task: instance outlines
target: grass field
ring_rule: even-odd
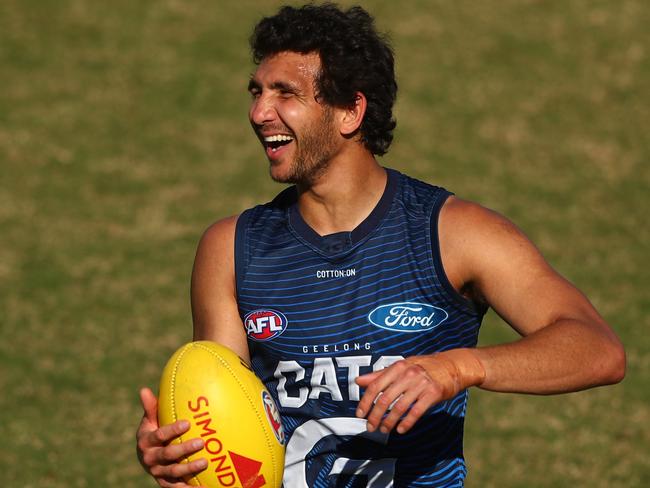
[[[85,0],[3,0],[0,4],[0,434],[0,485],[10,487],[153,487],[136,462],[133,438],[141,414],[136,393],[140,385],[155,385],[167,356],[191,336],[188,283],[196,243],[204,228],[215,220],[271,198],[281,188],[268,180],[265,159],[248,128],[246,83],[251,69],[246,42],[253,22],[279,5],[278,1]],[[600,1],[363,1],[394,41],[400,86],[396,143],[383,163],[440,185],[508,215],[533,238],[553,265],[585,291],[623,339],[628,353],[628,376],[620,386],[557,397],[536,397],[472,391],[466,433],[469,487],[650,487],[650,301],[649,297],[650,211],[650,4],[642,0]],[[482,344],[513,339],[511,331],[491,314],[481,331]]]

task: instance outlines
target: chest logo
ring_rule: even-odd
[[[374,325],[387,330],[399,332],[406,332],[410,333],[431,330],[439,325],[448,318],[448,314],[444,309],[427,304],[408,302],[401,302],[378,306],[368,314],[368,320]]]
[[[268,341],[282,334],[286,328],[288,322],[285,316],[280,312],[270,309],[258,309],[247,314],[244,318],[244,324],[248,337],[256,341]]]

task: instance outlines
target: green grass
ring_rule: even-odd
[[[191,336],[188,284],[195,246],[202,230],[214,220],[271,198],[280,188],[268,180],[265,160],[248,128],[246,82],[251,69],[246,41],[253,22],[279,5],[280,1],[160,1],[4,0],[0,7],[0,320],[3,340],[0,344],[0,463],[4,487],[153,486],[136,463],[133,438],[140,415],[136,391],[140,385],[155,385],[167,356]],[[552,264],[584,290],[621,336],[628,350],[629,370],[625,382],[615,387],[550,398],[472,391],[466,432],[469,486],[521,487],[544,486],[632,487],[650,485],[650,393],[650,328],[648,192],[650,185],[650,89],[650,7],[642,0],[614,2],[594,1],[376,2],[364,2],[395,41],[400,86],[397,139],[384,164],[444,186],[508,215],[534,239]],[[514,336],[496,317],[488,316],[481,335],[482,344],[511,340]]]

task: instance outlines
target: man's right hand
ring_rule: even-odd
[[[139,392],[144,412],[142,420],[137,432],[137,451],[140,462],[143,467],[157,482],[163,488],[192,488],[183,481],[183,477],[198,473],[207,468],[207,459],[200,459],[187,463],[178,461],[202,449],[204,444],[201,439],[193,439],[177,444],[170,444],[171,441],[189,430],[191,424],[183,419],[171,424],[162,426],[158,425],[157,411],[158,401],[153,392],[148,388],[144,388]]]

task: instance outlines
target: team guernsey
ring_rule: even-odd
[[[385,191],[371,214],[353,231],[321,236],[308,226],[299,213],[295,187],[287,188],[271,202],[246,211],[238,219],[235,248],[238,304],[247,335],[253,369],[262,380],[279,406],[286,435],[285,488],[326,487],[462,487],[466,472],[462,449],[463,426],[467,397],[466,391],[431,408],[407,434],[367,432],[365,419],[355,418],[355,410],[363,392],[354,380],[357,376],[382,369],[405,357],[475,346],[484,311],[459,295],[447,280],[442,267],[437,236],[438,213],[450,193],[387,168],[388,177]]]

